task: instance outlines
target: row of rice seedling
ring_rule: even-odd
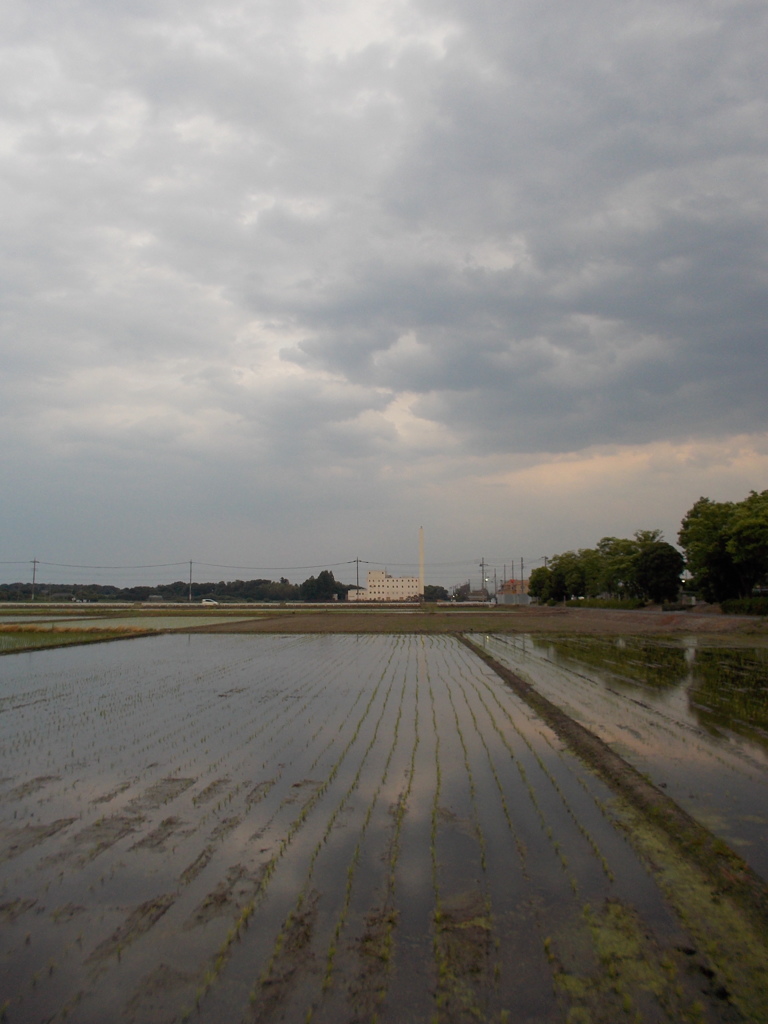
[[[617,863],[623,863],[623,875],[631,874],[627,865],[634,859],[626,844],[604,818],[604,801],[608,795],[604,787],[582,770],[580,765],[552,741],[551,732],[519,708],[516,714],[510,715],[508,701],[501,701],[495,687],[482,680],[470,679],[468,684],[474,691],[491,719],[496,717],[495,712],[501,712],[512,731],[523,743],[534,760],[538,770],[533,779],[532,789],[542,829],[551,842],[577,903],[590,899],[600,900],[623,893],[615,884]],[[614,866],[609,863],[606,853],[610,853]],[[529,766],[526,774],[530,775],[533,766]],[[482,736],[484,729],[477,731]]]
[[[279,706],[280,714],[288,719],[295,718],[298,731],[298,737],[295,741],[297,746],[303,747],[303,738],[301,734],[307,722],[307,706],[298,705],[296,701],[281,703],[276,697],[275,706]],[[125,857],[130,840],[128,836],[124,841],[116,843],[112,860],[112,869],[107,864],[101,868],[101,877],[97,881],[97,889],[104,884],[108,887],[113,876],[113,867],[116,862]],[[141,781],[135,775],[128,786],[121,782],[114,788],[120,791],[113,799],[121,801],[123,810],[127,807],[130,811],[130,804],[136,800],[137,785]],[[78,873],[82,876],[84,872],[79,870],[70,863],[67,867],[67,876],[64,882],[69,883],[62,886],[62,898],[65,902],[64,890],[77,890],[79,885],[81,890],[88,879],[77,878]],[[232,801],[239,793],[243,793],[246,787],[246,780],[240,778],[233,788],[223,800],[219,809],[222,815],[232,811]],[[170,745],[167,742],[169,736],[173,733],[174,729],[155,728],[157,738],[156,747],[152,749],[167,755],[165,747]],[[253,720],[254,727],[242,738],[247,747],[249,741],[253,744],[254,734],[268,728],[271,722],[258,721],[258,713],[254,713]],[[160,764],[157,769],[150,773],[161,779],[166,777],[169,770],[179,766],[170,764],[166,760],[166,764]],[[247,726],[247,722],[241,715],[230,720],[230,733],[238,731],[238,726],[242,727],[244,722]],[[38,858],[35,866],[38,874],[50,874],[50,867],[46,868],[45,863]],[[220,703],[217,707],[215,702],[211,702],[206,710],[221,720]],[[279,732],[278,718],[274,718],[270,738],[274,738],[274,734]],[[315,680],[314,688],[318,695],[321,691],[322,685],[320,681]],[[198,790],[196,786],[190,789],[190,798],[189,803],[193,808],[195,805],[191,803],[192,797]],[[10,885],[11,889],[17,879],[11,878],[6,880],[6,888]],[[108,929],[111,916],[107,915],[104,924],[104,929]],[[295,693],[296,687],[295,672],[291,682],[292,689]],[[39,883],[35,883],[31,889],[38,893],[40,889]],[[78,825],[83,832],[83,827],[82,822],[85,815],[82,815]],[[200,737],[199,729],[196,737],[195,735],[193,742],[199,742]],[[97,812],[103,816],[101,805],[96,805]],[[251,759],[248,764],[248,768],[251,772],[254,766]],[[99,856],[103,859],[108,856],[106,851]],[[248,760],[246,755],[242,755],[241,762]],[[102,893],[98,891],[96,892],[97,902]],[[202,711],[198,703],[196,710],[198,714]],[[177,804],[180,798],[183,803],[185,797],[181,796],[176,799]],[[300,714],[303,708],[304,719],[301,721]],[[168,716],[168,722],[173,722],[172,717]],[[171,753],[176,752],[171,745]],[[102,819],[96,818],[96,824]],[[162,814],[164,809],[158,808]],[[82,898],[77,905],[82,904]],[[100,791],[104,794],[104,787]],[[191,749],[190,759],[193,755]],[[155,711],[155,723],[157,718]],[[147,813],[146,807],[143,813]],[[253,789],[252,785],[249,790]],[[137,856],[136,852],[133,857]]]
[[[317,963],[322,966],[322,976],[314,984],[315,993],[306,1011],[305,1019],[309,1021],[320,1005],[331,1001],[331,990],[338,981],[340,962],[343,971],[350,908],[361,859],[365,856],[368,831],[379,804],[379,798],[386,784],[393,755],[397,746],[405,686],[401,682],[397,702],[396,717],[392,726],[391,715],[385,716],[394,681],[388,687],[386,699],[367,746],[360,755],[355,774],[328,819],[323,834],[311,854],[307,875],[299,900],[315,889],[323,892],[323,901],[332,896],[334,903],[322,917],[307,946],[316,951]],[[259,987],[251,990],[254,1007],[263,999],[265,983],[270,976],[262,971]],[[333,834],[343,817],[343,825],[337,836]],[[343,895],[338,891],[343,877]],[[346,870],[342,876],[342,867],[346,862]],[[290,992],[286,1001],[290,1004]]]
[[[477,843],[487,854],[486,895],[484,900],[465,891],[449,909],[460,926],[465,964],[472,964],[475,982],[489,956],[493,956],[493,985],[486,982],[482,1005],[473,1008],[487,1019],[504,1019],[512,1007],[528,1004],[533,1013],[550,1013],[545,994],[529,987],[526,975],[515,969],[522,963],[532,964],[540,974],[552,956],[552,939],[545,925],[553,925],[551,907],[545,907],[547,920],[536,905],[524,910],[526,886],[550,892],[562,920],[578,920],[582,905],[577,896],[578,885],[563,853],[563,845],[573,840],[561,816],[540,791],[543,786],[536,772],[531,783],[531,765],[526,769],[498,723],[494,725],[498,742],[493,742],[494,727],[488,720],[479,728],[478,715],[489,718],[487,705],[483,708],[482,692],[465,685],[455,663],[455,652],[451,652],[445,672],[450,680],[448,691],[468,777],[482,779],[483,800],[477,826],[488,838]],[[512,954],[517,942],[510,944],[510,914],[519,919],[522,913],[530,916],[527,928],[535,925],[541,943],[538,963],[529,942]],[[539,843],[532,865],[528,861],[528,848],[534,838],[521,810],[521,797],[533,807],[541,836],[545,837],[557,861],[541,856],[544,852]],[[456,1013],[456,998],[451,1012],[451,985],[444,983],[443,999],[438,998],[437,1015]],[[472,986],[464,982],[459,991],[465,1002],[465,1012],[471,1012]],[[517,765],[518,785],[514,784],[500,753]],[[505,821],[509,842],[506,851],[499,832],[499,820]],[[510,854],[522,863],[517,882],[509,859]],[[451,977],[444,953],[438,963],[438,970]],[[558,872],[570,883],[567,890],[556,884]],[[480,784],[470,784],[476,810]],[[496,792],[499,805],[488,799],[488,791]],[[508,695],[499,689],[499,700],[506,705]],[[488,943],[483,943],[483,927],[489,929]],[[439,924],[443,924],[443,908],[439,908]],[[470,734],[461,724],[470,724]]]
[[[403,702],[407,683],[403,680],[400,690],[396,717],[391,735],[391,741],[378,783],[369,800],[364,818],[358,832],[358,838],[346,874],[346,881],[343,902],[336,916],[332,943],[327,952],[322,988],[324,992],[332,986],[338,946],[347,923],[351,904],[355,879],[368,829],[381,794],[387,782],[391,764],[399,739],[400,724],[403,712]],[[355,789],[359,785],[364,766],[365,759],[376,740],[383,717],[383,710],[382,716],[377,723],[376,729],[355,776]],[[351,786],[343,801],[348,801],[352,793]],[[341,804],[340,811],[344,811]]]
[[[361,851],[358,861],[365,864],[365,872],[356,872],[345,896],[344,914],[346,931],[339,934],[339,947],[345,951],[336,991],[311,1008],[318,1024],[333,1024],[352,1009],[361,1018],[375,1020],[386,998],[392,976],[395,935],[399,921],[398,874],[403,828],[415,775],[416,756],[420,741],[416,693],[407,662],[403,674],[402,693],[391,744],[380,780],[365,818],[366,833],[360,845]],[[407,711],[413,706],[413,717],[408,721]],[[407,693],[408,705],[403,701]]]
[[[435,1021],[471,1018],[488,1020],[495,1019],[493,994],[492,947],[493,914],[487,876],[486,838],[479,812],[474,769],[465,737],[462,719],[453,697],[455,665],[447,664],[442,650],[434,685],[429,682],[435,732],[436,769],[438,780],[432,810],[434,913],[434,949],[436,970]],[[452,766],[447,775],[442,766]],[[442,790],[445,775],[445,795]]]
[[[201,1000],[231,956],[234,962],[227,966],[227,974],[246,974],[255,956],[262,965],[255,982],[251,984],[249,1003],[257,1008],[266,1000],[274,1003],[279,987],[275,980],[282,970],[286,955],[295,955],[297,943],[303,948],[310,940],[306,925],[307,907],[314,907],[318,873],[329,865],[334,884],[339,885],[342,863],[347,862],[347,883],[351,877],[360,852],[359,835],[352,855],[339,852],[351,847],[355,833],[351,827],[339,828],[352,800],[366,774],[371,756],[381,756],[380,730],[390,703],[394,679],[387,662],[367,691],[363,684],[351,705],[362,705],[356,717],[351,719],[352,729],[343,747],[326,766],[326,771],[313,772],[322,779],[285,833],[276,851],[267,863],[259,890],[242,910],[233,935],[229,937],[215,959],[219,970],[209,972],[206,987],[198,993]],[[279,878],[281,866],[295,876],[295,859],[287,858],[299,828],[309,826],[311,838],[302,842],[301,863],[304,880],[287,906]],[[324,957],[325,965],[321,987],[327,988],[332,977],[337,939],[334,931]],[[259,913],[259,929],[250,929],[246,938],[244,929],[255,911]],[[215,991],[213,1005],[206,1001],[207,1012],[216,1015]],[[315,769],[323,766],[324,758],[316,757],[311,766]],[[234,949],[234,941],[240,941],[240,948]],[[296,933],[301,932],[301,944]],[[285,866],[282,858],[290,860]]]
[[[554,744],[550,730],[532,719],[526,708],[518,707],[515,715],[510,714],[508,704],[500,702],[498,694],[493,686],[485,684],[485,693],[499,710],[533,757],[541,773],[545,776],[567,815],[589,845],[594,858],[588,855],[582,858],[586,870],[598,864],[608,882],[614,881],[615,875],[586,823],[595,817],[596,802],[590,809],[580,799],[581,793],[572,783],[577,778],[582,785],[583,781],[578,764],[570,760],[566,763],[563,758],[562,749]],[[578,851],[578,846],[571,835],[563,841],[553,840],[554,848],[564,869],[569,870],[568,857],[573,861]],[[546,823],[541,804],[546,789],[539,784],[534,786],[535,794],[533,798],[543,826],[548,836],[552,837],[552,826]],[[472,687],[487,713],[493,716],[493,709],[487,705],[481,690],[485,683],[470,679],[468,685]],[[570,872],[570,881],[574,892],[578,892],[584,883],[584,877],[578,878]],[[579,801],[578,814],[574,807],[574,800]],[[531,729],[535,731],[536,739],[534,743]],[[545,760],[543,744],[547,747]],[[598,882],[598,890],[605,888]],[[568,856],[564,851],[564,846],[568,849]],[[568,796],[564,791],[565,786],[568,790]]]
[[[323,794],[325,786],[312,784],[305,788],[308,796],[304,797],[304,784],[290,781],[308,770],[311,753],[306,750],[306,734],[300,728],[296,735],[296,745],[301,748],[301,757],[298,763],[274,763],[274,753],[284,757],[286,753],[276,742],[272,748],[272,756],[268,761],[274,771],[266,786],[257,785],[258,799],[249,802],[249,810],[257,809],[262,821],[258,834],[260,843],[269,844],[271,855],[260,863],[252,879],[244,889],[243,896],[232,907],[235,917],[221,944],[218,952],[210,961],[198,986],[197,999],[201,999],[224,966],[233,943],[239,940],[256,904],[264,894],[277,865],[285,856],[297,834],[306,824],[312,807]],[[339,739],[338,733],[330,736],[320,749],[320,754],[331,752]],[[267,753],[270,743],[268,739],[265,745],[259,744],[259,757]],[[214,861],[206,869],[208,874],[216,871],[217,865]],[[242,828],[252,829],[246,819]]]
[[[284,919],[284,926],[282,930],[283,937],[294,935],[297,927],[297,921],[300,921],[307,905],[313,901],[308,897],[302,901],[300,906],[294,907],[293,913],[288,920]],[[263,928],[264,914],[264,908],[259,907],[259,919],[260,925],[259,934],[261,934]],[[359,786],[361,780],[360,765],[358,765],[357,774],[359,776],[356,781],[354,778],[350,779],[350,785]],[[214,973],[212,970],[208,976],[207,981],[211,984],[214,980]],[[330,834],[326,825],[326,830],[323,837],[328,843]],[[315,852],[321,849],[325,854],[325,848],[316,843]],[[313,876],[317,874],[317,866],[312,867]],[[394,724],[396,725],[395,731],[397,731],[397,723],[400,717],[399,712]],[[378,744],[372,749],[371,754],[376,754],[376,748],[381,745]],[[234,936],[230,935],[230,948],[233,944]],[[362,777],[364,782],[368,777],[368,773],[364,773]],[[370,810],[365,814],[370,822]],[[249,932],[249,943],[243,944],[249,947],[250,939],[252,932]],[[219,962],[219,968],[224,967],[224,961]],[[339,815],[334,816],[337,820],[341,816],[342,808]],[[270,885],[273,886],[273,880],[270,879]],[[361,852],[358,849],[358,860]],[[332,827],[335,821],[330,821]],[[241,933],[240,940],[244,937]],[[228,969],[228,974],[233,972]],[[330,859],[326,854],[326,860]],[[205,1005],[209,1005],[206,1000]],[[214,967],[216,966],[214,961]]]
[[[88,790],[79,797],[80,804],[86,803],[78,808],[78,827],[82,829],[95,820],[101,820],[107,808],[110,813],[127,809],[132,813],[147,807],[136,807],[136,791],[143,783],[146,785],[152,777],[161,780],[169,775],[175,775],[183,765],[169,765],[167,761],[156,765],[156,770],[140,771],[127,781],[122,781],[105,794],[103,788],[99,796],[94,797],[92,788],[89,797]],[[168,753],[174,749],[173,742],[169,739],[174,731],[168,727],[168,723],[174,721],[170,715],[165,715],[166,728],[159,727],[157,731],[159,736],[157,748],[167,757]],[[60,774],[49,777],[52,783],[60,782],[63,787],[62,775],[66,776],[65,766],[60,764],[56,766]],[[236,734],[238,725],[247,727],[251,716],[237,718],[230,731]],[[207,721],[198,704],[196,711],[198,724]],[[189,741],[193,745],[200,740],[193,731]],[[220,706],[214,706],[212,710],[214,715],[220,718]],[[79,765],[74,774],[86,774]],[[48,800],[61,798],[54,793]],[[140,722],[136,727],[136,731],[140,733]],[[266,727],[264,723],[258,728]],[[95,764],[100,764],[97,758]],[[155,715],[156,719],[161,716]],[[183,718],[188,719],[188,715]]]

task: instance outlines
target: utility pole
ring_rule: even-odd
[[[525,592],[524,591],[524,561],[522,555],[521,558],[521,593]]]
[[[37,558],[33,558],[32,562],[33,566],[32,581],[32,586],[31,601],[35,601],[36,579],[36,569],[38,562]]]
[[[188,598],[188,602],[191,603],[192,599],[192,566],[193,564],[191,559],[189,562],[189,583]]]
[[[357,587],[359,590],[359,565],[360,561],[359,557],[354,560],[356,564],[356,581]]]
[[[420,600],[424,602],[425,584],[424,550],[424,534],[423,527],[419,527],[419,586]]]
[[[481,586],[480,590],[483,591],[485,590],[485,561],[482,557],[479,564],[481,569]]]

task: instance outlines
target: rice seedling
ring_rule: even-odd
[[[92,986],[115,1020],[130,999],[137,1020],[147,1011],[171,1019],[230,1019],[236,992],[245,991],[239,1016],[312,1020],[397,1018],[403,995],[390,978],[407,976],[417,1018],[510,1020],[514,998],[527,983],[538,995],[530,1018],[558,1019],[558,1000],[572,999],[567,1011],[631,1020],[640,1007],[630,970],[609,943],[641,934],[640,916],[603,910],[615,886],[637,893],[638,915],[655,882],[626,883],[627,845],[599,786],[536,719],[453,638],[393,637],[169,637],[35,654],[23,673],[0,658],[5,677],[0,700],[0,914],[10,913],[0,984],[23,996],[30,1019],[77,1017],[76,995]],[[701,1020],[672,949],[656,971],[680,1020]],[[594,951],[596,976],[606,981],[581,1002],[563,987],[587,984],[569,968],[569,942],[574,935]],[[522,955],[531,976],[516,977],[513,964]],[[674,723],[658,720],[658,734],[674,732]],[[586,895],[593,902],[592,918],[581,913]],[[141,977],[141,964],[167,965]],[[653,960],[645,946],[639,966]]]

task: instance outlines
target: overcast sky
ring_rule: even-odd
[[[0,562],[2,580],[29,579],[29,562],[122,566],[196,561],[198,578],[252,577],[241,568],[332,565],[358,557],[406,574],[416,564],[418,526],[425,528],[428,582],[459,583],[482,556],[498,566],[523,556],[531,569],[543,556],[656,527],[674,542],[681,518],[700,495],[734,501],[768,486],[766,291],[768,8],[763,0],[271,0],[4,0],[0,17],[0,286],[2,346]],[[38,579],[184,579],[184,569],[107,573],[48,566]],[[340,566],[336,576],[351,583],[354,568]]]

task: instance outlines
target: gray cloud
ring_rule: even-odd
[[[8,0],[0,65],[0,202],[5,228],[0,260],[3,428],[21,492],[40,494],[23,469],[61,460],[114,517],[126,488],[139,488],[149,506],[169,481],[226,495],[231,507],[308,529],[295,507],[311,500],[313,480],[343,481],[342,509],[420,517],[435,495],[410,477],[425,459],[448,488],[469,471],[464,460],[578,453],[590,446],[709,442],[766,431],[766,12],[761,3],[608,4],[462,2],[267,3],[252,9],[226,2],[30,5]],[[189,538],[204,537],[219,502],[197,497]],[[21,497],[6,536],[32,542]],[[259,500],[248,482],[253,474],[272,483],[270,501]]]

